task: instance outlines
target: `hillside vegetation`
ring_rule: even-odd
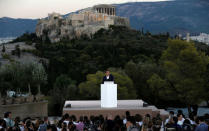
[[[36,50],[30,50],[30,52],[41,58],[47,58],[48,62],[41,61],[47,75],[47,80],[40,79],[38,82],[33,80],[24,79],[10,83],[7,82],[10,81],[17,80],[12,77],[3,78],[6,77],[0,77],[1,89],[5,88],[16,89],[17,87],[11,84],[24,83],[28,83],[24,80],[31,81],[32,94],[37,93],[37,85],[41,85],[41,92],[48,96],[50,101],[49,107],[51,112],[57,113],[61,113],[64,100],[68,99],[72,100],[81,99],[100,99],[100,85],[105,70],[108,68],[115,77],[115,81],[118,85],[118,95],[119,99],[142,99],[151,104],[161,107],[180,105],[195,105],[204,100],[208,101],[208,92],[209,88],[207,83],[209,80],[209,60],[208,56],[209,52],[209,47],[205,44],[188,42],[181,40],[170,38],[169,34],[163,34],[153,35],[148,32],[134,30],[124,27],[116,26],[112,26],[107,30],[101,29],[90,38],[83,36],[79,39],[67,40],[62,40],[62,42],[52,44],[48,41],[41,41],[33,34],[25,34],[14,41],[24,41],[27,43],[35,43]],[[27,84],[19,84],[22,89],[27,91]],[[197,99],[198,93],[203,93],[203,95]],[[190,98],[191,101],[182,101]],[[5,73],[0,73],[0,75],[5,75]],[[188,90],[192,90],[192,92],[187,92]]]

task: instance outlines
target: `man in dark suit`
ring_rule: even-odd
[[[109,70],[108,70],[105,72],[105,76],[103,78],[103,82],[101,83],[104,83],[104,81],[114,81],[114,78],[112,74],[111,75]]]

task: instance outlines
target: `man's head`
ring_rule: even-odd
[[[200,116],[199,118],[198,116],[199,122],[200,123],[201,123],[205,121],[205,117],[204,116]]]
[[[7,112],[4,114],[4,118],[11,118],[11,112]]]
[[[170,111],[169,114],[170,116],[174,116],[174,112],[172,111]]]
[[[183,118],[182,114],[177,114],[178,120],[180,120],[180,122]]]
[[[106,70],[105,75],[108,76],[110,75],[110,71],[108,70]]]

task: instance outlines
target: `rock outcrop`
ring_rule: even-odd
[[[60,14],[56,13],[48,14],[48,18],[42,19],[39,20],[37,25],[36,28],[36,35],[42,39],[43,40],[44,40],[48,37],[51,43],[59,42],[60,40],[65,39],[69,39],[78,38],[82,36],[83,35],[89,36],[89,37],[102,28],[107,29],[111,25],[117,25],[128,26],[129,28],[129,21],[127,18],[116,16],[115,7],[111,5],[98,5],[93,7],[82,10],[80,12],[71,14],[65,18],[63,18]]]

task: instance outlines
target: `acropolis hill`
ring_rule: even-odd
[[[46,39],[47,35],[52,44],[53,43],[58,42],[63,39],[69,39],[78,38],[82,36],[83,35],[85,35],[89,37],[102,28],[107,29],[108,29],[110,25],[114,25],[125,26],[129,27],[129,19],[117,16],[116,15],[116,10],[114,6],[110,5],[103,4],[101,5],[96,5],[96,6],[84,9],[76,13],[71,14],[65,18],[63,18],[60,14],[56,13],[49,14],[47,18],[39,20],[37,25],[36,28],[36,35],[42,39],[42,40]]]

